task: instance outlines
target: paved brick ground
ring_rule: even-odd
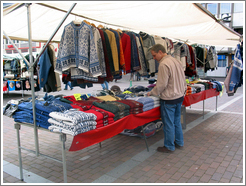
[[[243,170],[244,160],[243,147],[244,143],[243,132],[243,116],[244,112],[243,103],[243,88],[241,87],[233,97],[228,97],[224,91],[223,97],[218,97],[218,108],[219,108],[234,99],[241,96],[241,98],[221,110],[219,110],[207,119],[205,119],[198,125],[184,133],[184,138],[185,146],[183,150],[176,149],[173,153],[167,154],[155,152],[149,157],[116,179],[113,183],[235,183],[244,183],[244,174]],[[102,148],[97,144],[76,152],[69,152],[68,150],[72,141],[72,136],[67,136],[66,147],[67,171],[68,183],[91,183],[123,164],[130,161],[133,157],[146,149],[145,142],[143,139],[136,137],[130,137],[119,134],[102,142]],[[22,150],[22,155],[23,169],[27,170],[51,181],[55,183],[63,183],[63,171],[62,164],[42,156],[37,157],[28,151]],[[3,160],[15,165],[19,166],[16,135],[13,119],[3,116],[2,129],[3,140],[2,144],[3,150]],[[40,148],[40,153],[42,153],[61,160],[61,145],[58,134],[40,130],[38,132]],[[21,145],[29,149],[35,150],[33,128],[22,126],[20,135],[21,137]],[[191,122],[203,116],[202,107],[202,101],[187,108],[186,122],[188,127]],[[215,110],[215,97],[205,100],[205,114],[209,114]],[[2,183],[26,183],[10,175],[3,171]],[[163,140],[163,132],[159,131],[153,136],[147,139],[149,147],[153,145],[157,142]],[[12,99],[13,95],[4,95],[3,103],[6,103],[8,99]],[[118,85],[129,86],[127,83],[118,81]],[[144,82],[132,82],[140,84]],[[75,88],[70,94],[78,89]],[[67,93],[63,90],[62,93]],[[99,88],[100,86],[94,88]]]

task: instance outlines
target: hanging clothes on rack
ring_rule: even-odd
[[[205,60],[204,55],[204,49],[202,47],[196,46],[195,49],[196,54],[197,58],[197,67],[204,67],[204,63],[203,65],[204,62],[204,58]]]
[[[128,31],[124,32],[129,35],[131,40],[131,72],[135,72],[139,71],[141,67],[140,68],[140,63],[139,58],[137,44],[135,34],[135,33],[131,31],[127,32]]]
[[[143,41],[143,46],[146,62],[147,66],[147,70],[150,74],[154,74],[156,72],[155,65],[155,60],[154,60],[152,55],[150,51],[150,49],[154,44],[155,46],[155,43],[154,38],[150,35],[144,32],[140,31],[139,34]]]
[[[118,52],[116,40],[115,35],[113,32],[107,29],[105,29],[105,31],[108,37],[111,49],[112,56],[113,60],[114,70],[112,73],[114,75],[118,74],[119,72],[119,61]]]
[[[170,55],[174,52],[174,49],[172,40],[168,38],[164,37],[161,38],[164,39],[166,41],[167,45],[167,54]]]
[[[206,72],[211,69],[211,71],[215,70],[216,67],[217,69],[218,59],[216,52],[215,47],[216,46],[210,46],[207,53],[207,62],[205,66],[205,72]]]
[[[141,39],[139,34],[135,34],[137,44],[138,50],[138,52],[140,64],[141,69],[138,71],[141,76],[146,76],[147,74],[147,68],[146,61],[143,48]]]
[[[125,65],[125,72],[126,74],[131,72],[131,41],[130,36],[123,32],[122,31],[121,36],[122,46],[124,55]]]
[[[102,75],[99,62],[98,56],[96,51],[96,47],[91,26],[83,22],[79,26],[75,25],[72,20],[68,25],[67,24],[64,28],[60,43],[55,71],[61,74],[65,71],[70,70],[71,72],[71,79],[79,79],[79,78],[96,82],[98,81],[98,76]]]
[[[44,92],[52,92],[59,91],[61,90],[61,86],[59,74],[56,74],[54,70],[54,68],[56,64],[55,54],[54,47],[51,46],[53,45],[48,45],[43,54],[41,55],[38,63],[39,71],[38,76],[39,74],[39,80],[40,84],[39,87],[42,88],[43,88]]]
[[[229,91],[233,91],[235,93],[238,87],[240,87],[242,82],[241,77],[241,73],[243,69],[243,63],[242,58],[240,52],[240,44],[238,44],[236,48],[234,59],[234,61],[230,68],[231,73],[231,77],[226,78],[225,82],[227,85],[226,87],[228,92],[228,83],[229,85]],[[228,80],[229,78],[229,82]]]
[[[101,69],[101,73],[102,73],[100,77],[104,77],[108,76],[106,74],[106,68],[105,63],[104,52],[102,42],[102,40],[99,30],[93,26],[91,27],[92,29],[94,40],[96,47],[96,52],[98,56],[100,68]]]
[[[106,75],[105,79],[104,77],[99,77],[99,80],[102,84],[105,80],[106,81],[108,82],[113,80],[113,76],[111,72],[111,66],[112,66],[113,69],[113,62],[111,51],[111,50],[107,34],[102,30],[98,28],[97,28],[100,34],[103,48],[103,53],[105,61]],[[112,65],[110,65],[111,63]]]
[[[49,56],[51,66],[49,70],[47,82],[45,84],[44,88],[44,92],[51,92],[60,91],[61,89],[61,85],[60,78],[59,74],[54,71],[54,70],[56,63],[56,58],[54,48],[54,46],[50,44],[47,46],[48,58]]]
[[[191,46],[187,44],[187,45],[189,49],[191,64],[189,65],[188,63],[186,64],[185,75],[189,77],[196,76],[197,76],[196,66],[197,62],[196,58],[195,49]]]
[[[117,46],[118,53],[119,65],[120,65],[119,68],[121,72],[122,70],[125,71],[125,62],[124,57],[123,50],[122,46],[120,33],[118,31],[111,28],[109,30],[113,32],[115,35]]]

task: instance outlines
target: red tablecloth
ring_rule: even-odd
[[[69,151],[77,151],[92,145],[96,144],[112,137],[120,133],[125,129],[133,129],[139,126],[141,126],[152,121],[154,121],[160,119],[160,107],[155,108],[136,115],[131,114],[125,117],[120,119],[113,123],[98,129],[93,130],[83,133],[79,134],[75,136],[74,137],[71,145]],[[183,105],[187,107],[193,104],[211,97],[219,95],[219,92],[216,91],[216,89],[209,89],[198,93],[189,95],[184,97]]]
[[[77,151],[92,145],[96,144],[112,137],[120,133],[125,129],[133,129],[139,126],[141,126],[152,121],[154,121],[160,119],[160,111],[159,106],[155,108],[145,112],[138,114],[131,114],[125,117],[120,119],[113,123],[98,129],[93,130],[83,133],[79,134],[75,136],[74,137],[70,148],[69,151]]]
[[[211,97],[217,96],[221,93],[215,90],[217,89],[207,89],[207,90],[199,92],[200,93],[191,94],[184,97],[183,105],[186,107],[196,103],[204,100]]]

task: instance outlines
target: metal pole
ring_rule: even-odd
[[[29,67],[30,65],[29,61],[23,56],[23,55],[16,46],[13,42],[3,30],[3,33],[5,36],[10,42],[21,56],[23,59],[28,65]]]
[[[32,42],[31,19],[31,12],[30,7],[31,3],[26,3],[25,5],[27,8],[27,15],[28,29],[29,47],[29,57],[30,65],[31,79],[31,83],[32,101],[33,113],[34,131],[35,144],[36,152],[36,156],[40,155],[39,154],[38,134],[38,132],[36,122],[36,116],[35,101],[34,84],[34,73],[33,67],[32,48]]]
[[[216,96],[216,110],[217,112],[217,108],[218,96]]]
[[[76,5],[78,3],[73,3],[73,4],[64,17],[57,27],[56,30],[55,30],[50,38],[42,49],[38,56],[36,58],[34,64],[33,62],[33,66],[36,64],[40,57],[47,47],[48,45],[51,41],[61,26],[66,19],[69,15],[73,9]]]
[[[17,135],[17,140],[18,150],[19,162],[20,176],[21,181],[25,180],[23,178],[22,160],[21,155],[21,150],[20,139],[20,135],[19,131],[20,129],[20,125],[19,124],[15,124],[15,127]]]
[[[148,153],[149,151],[148,145],[147,141],[144,129],[143,130],[143,125],[141,126],[144,138],[146,145]]]
[[[60,139],[62,143],[62,155],[63,169],[64,183],[67,183],[67,173],[66,160],[65,145],[66,138],[66,134],[60,134]]]
[[[203,99],[203,120],[204,118],[204,107],[205,101]]]

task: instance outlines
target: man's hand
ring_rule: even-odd
[[[148,91],[147,96],[150,96],[152,94],[149,92]]]

